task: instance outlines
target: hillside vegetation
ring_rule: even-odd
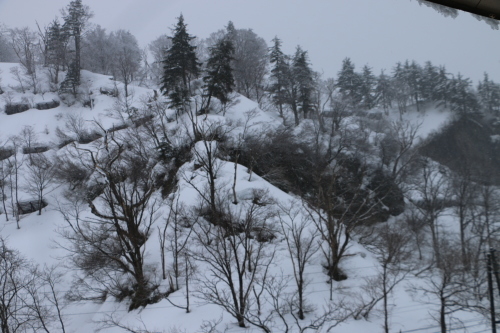
[[[488,327],[489,305],[485,250],[492,266],[496,265],[494,248],[498,242],[498,165],[500,86],[485,77],[475,90],[469,79],[447,73],[444,67],[406,61],[395,65],[391,74],[373,75],[367,65],[359,73],[347,57],[337,78],[323,78],[312,70],[306,52],[299,47],[292,57],[281,53],[281,41],[276,37],[271,48],[250,29],[236,29],[232,23],[203,41],[189,35],[182,15],[168,38],[163,35],[150,44],[151,65],[128,31],[107,32],[98,26],[88,29],[91,10],[76,0],[67,6],[63,23],[51,22],[42,38],[25,29],[11,29],[13,59],[0,64],[0,218],[5,221],[0,228],[0,326],[3,332],[48,332],[369,332],[464,331]],[[28,54],[30,38],[48,47]]]

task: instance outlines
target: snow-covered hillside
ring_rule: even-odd
[[[366,308],[353,316],[353,309],[370,302],[374,289],[369,286],[377,283],[383,268],[375,254],[357,242],[364,235],[355,233],[340,266],[348,278],[342,281],[332,281],[327,274],[322,237],[315,230],[314,219],[318,213],[310,209],[295,193],[286,192],[269,182],[273,177],[251,173],[248,165],[242,165],[232,158],[234,152],[222,150],[217,139],[222,131],[234,150],[248,135],[263,135],[261,130],[278,131],[284,121],[275,113],[262,111],[256,103],[237,94],[236,101],[225,112],[199,115],[187,113],[180,115],[171,110],[164,110],[168,120],[163,126],[170,150],[181,149],[185,138],[202,137],[190,149],[190,159],[175,169],[177,184],[167,197],[162,196],[161,186],[152,194],[148,208],[155,204],[143,247],[144,261],[160,293],[167,293],[174,282],[174,260],[172,243],[173,211],[184,214],[185,220],[179,221],[178,232],[185,238],[189,236],[185,250],[179,252],[182,270],[187,268],[184,261],[189,259],[187,291],[185,271],[179,273],[179,288],[153,304],[129,311],[130,299],[126,297],[120,302],[110,295],[101,301],[66,299],[64,295],[81,287],[74,279],[83,275],[71,264],[75,249],[67,236],[70,229],[69,218],[75,223],[75,216],[64,210],[68,203],[64,196],[84,197],[80,187],[55,182],[47,186],[44,198],[48,204],[39,216],[36,212],[21,215],[18,222],[11,212],[12,192],[6,191],[7,211],[0,215],[0,235],[9,247],[19,251],[22,256],[37,265],[56,265],[62,276],[55,289],[60,299],[65,332],[83,333],[99,331],[106,332],[226,332],[262,332],[260,325],[270,328],[270,332],[343,332],[362,333],[383,331],[382,302],[378,302],[367,316],[362,316]],[[49,92],[36,94],[20,92],[9,69],[17,64],[0,63],[4,94],[0,96],[0,148],[12,149],[14,140],[19,147],[15,156],[19,164],[19,201],[34,200],[33,191],[28,190],[30,155],[22,152],[26,145],[49,148],[42,155],[53,160],[70,161],[96,167],[89,179],[97,184],[110,184],[105,171],[99,171],[99,163],[114,153],[117,146],[124,149],[124,154],[139,148],[126,146],[141,142],[153,177],[164,179],[173,166],[156,161],[150,156],[158,156],[154,140],[147,137],[144,123],[137,123],[136,111],[147,109],[156,102],[154,90],[136,86],[129,87],[133,95],[126,100],[102,92],[122,91],[122,85],[109,77],[82,71],[82,81],[93,107],[85,107],[79,102],[46,110],[31,109],[10,116],[3,112],[6,103],[27,103],[33,106],[40,102],[59,100],[59,95]],[[249,294],[247,328],[238,327],[236,319],[227,310],[211,301],[218,290],[221,303],[231,302],[224,272],[213,263],[215,252],[223,249],[202,241],[204,236],[220,236],[214,243],[234,238],[236,243],[242,240],[229,232],[223,235],[217,234],[201,204],[210,193],[210,181],[215,186],[224,216],[244,224],[250,217],[261,223],[250,231],[242,229],[233,233],[253,236],[235,246],[244,255],[248,245],[252,256],[259,256],[257,266],[243,271],[243,283]],[[389,296],[390,324],[391,332],[437,332],[441,329],[434,319],[440,306],[432,294],[423,291],[432,279],[427,279],[415,269],[410,273],[405,273],[403,281],[395,286]],[[287,300],[296,300],[296,267],[291,259],[286,236],[288,226],[304,222],[304,239],[315,236],[312,245],[316,249],[304,267],[305,287],[305,319],[301,320],[287,308]],[[423,139],[449,121],[451,112],[430,106],[425,112],[410,111],[403,117],[411,123],[419,126],[418,137]],[[353,115],[342,120],[354,132],[367,133],[374,145],[382,134],[374,129],[400,117],[394,109],[386,117],[382,111],[371,110],[381,115],[381,119],[367,118],[367,126],[363,128]],[[450,332],[483,332],[488,326],[483,316],[468,311],[457,311],[449,323]],[[304,135],[303,140],[309,140],[305,133],[315,126],[313,120],[305,120],[293,133]],[[95,218],[87,204],[78,206],[80,222]],[[453,212],[449,207],[441,220],[453,231]],[[56,319],[50,323],[49,332],[62,332]],[[165,258],[161,255],[161,237],[166,229]],[[397,225],[405,215],[389,218],[388,225]],[[87,142],[79,135],[97,133],[92,142]],[[96,210],[104,209],[105,202],[95,197]],[[168,278],[162,279],[161,263],[164,259]],[[255,240],[269,232],[273,236],[263,241]],[[154,125],[162,121],[152,112]],[[13,157],[0,161],[5,168]],[[48,311],[54,311],[54,304],[46,303]],[[189,295],[189,313],[184,309]],[[207,168],[209,161],[215,178]],[[418,261],[415,249],[411,255]],[[10,221],[4,221],[7,212]],[[126,101],[128,112],[123,111]]]

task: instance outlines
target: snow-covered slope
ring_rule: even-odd
[[[166,299],[129,313],[127,301],[118,302],[110,296],[103,303],[88,301],[64,302],[63,316],[67,327],[65,332],[86,333],[100,329],[104,332],[124,332],[123,328],[109,324],[110,319],[137,332],[202,332],[208,322],[216,322],[218,331],[233,332],[260,332],[261,330],[251,325],[246,329],[238,327],[234,318],[217,305],[210,304],[199,295],[205,278],[215,278],[206,263],[198,262],[189,289],[191,308],[189,313],[175,305],[184,306],[187,292],[184,283]],[[111,90],[122,85],[105,76],[82,71],[82,79],[94,100],[94,109],[84,107],[78,102],[71,106],[64,105],[48,110],[33,109],[14,115],[7,115],[0,111],[0,145],[10,146],[9,138],[20,134],[25,126],[32,126],[37,137],[36,144],[50,146],[47,156],[60,155],[74,147],[58,148],[62,132],[76,140],[68,126],[70,115],[76,116],[84,128],[93,128],[96,122],[106,129],[128,122],[127,115],[116,111],[117,98],[100,93],[101,88]],[[40,216],[34,213],[21,216],[19,230],[15,221],[3,222],[5,215],[1,215],[0,234],[12,248],[19,250],[26,258],[40,265],[59,265],[64,274],[63,279],[56,287],[62,295],[71,289],[75,268],[70,266],[64,246],[69,246],[61,236],[68,226],[58,208],[65,186],[54,186],[46,197],[49,204]],[[331,304],[354,303],[367,295],[362,287],[368,279],[377,277],[380,265],[370,252],[354,241],[348,251],[348,255],[341,264],[343,270],[349,276],[347,280],[330,284],[324,265],[323,255],[320,250],[313,256],[305,271],[307,285],[305,295],[310,310],[300,325],[304,326],[322,313]],[[307,219],[307,213],[301,209],[300,198],[284,192],[256,174],[250,176],[247,167],[217,158],[218,168],[216,182],[218,189],[232,200],[233,185],[239,204],[230,209],[238,209],[251,205],[256,190],[272,198],[274,213],[281,211],[280,205],[294,207],[299,215]],[[437,310],[437,305],[418,303],[407,291],[410,285],[421,283],[419,279],[408,275],[407,279],[396,287],[390,298],[391,326],[393,332],[436,332],[440,329],[430,314]],[[281,125],[282,120],[275,114],[260,110],[257,104],[239,95],[238,102],[223,114],[197,116],[199,127],[214,125],[231,128],[230,137],[236,141],[247,133],[265,128],[271,131]],[[207,177],[196,161],[196,156],[202,158],[206,147],[198,145],[193,148],[195,158],[182,166],[178,172],[178,184],[175,197],[192,211],[199,200],[200,192],[206,189]],[[4,109],[8,96],[15,102],[27,101],[33,105],[38,102],[59,99],[55,93],[33,94],[28,92],[23,94],[13,87],[18,86],[8,69],[16,64],[0,63],[4,96],[0,96],[0,110]],[[280,276],[290,284],[284,290],[294,293],[293,270],[283,236],[278,233],[268,246],[276,249],[275,257],[269,269],[269,275]],[[421,124],[419,135],[423,137],[436,130],[449,119],[450,113],[445,110],[430,109],[424,114],[410,112],[403,117]],[[368,318],[349,319],[331,331],[359,333],[380,331],[383,320],[378,305]],[[146,243],[146,260],[158,269],[161,261],[157,226],[161,228],[169,211],[165,203]],[[132,106],[139,108],[154,94],[151,90],[134,86]],[[481,318],[463,312],[456,315],[474,332],[484,328]],[[168,124],[172,129],[179,127],[178,134],[190,129],[182,123],[189,120],[184,116]],[[279,319],[274,319],[273,332],[285,332]],[[21,186],[20,196],[22,200],[31,199]],[[292,332],[298,331],[292,317],[288,314]],[[277,216],[268,218],[279,230]],[[96,149],[94,144],[75,145],[88,149]],[[161,288],[168,289],[168,279],[161,281]],[[171,255],[167,250],[167,264],[171,265]],[[18,152],[19,160],[28,158]],[[396,119],[400,116],[392,113],[389,117]],[[271,313],[268,303],[264,308]],[[334,303],[329,302],[332,293]],[[397,223],[395,218],[388,223]],[[23,164],[21,174],[27,166]],[[322,332],[330,326],[325,325]]]

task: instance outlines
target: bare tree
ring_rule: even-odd
[[[230,126],[225,126],[226,124],[219,121],[204,121],[200,123],[195,123],[196,119],[191,119],[194,135],[192,140],[194,146],[192,150],[194,157],[196,166],[202,170],[202,176],[206,178],[208,190],[200,187],[193,184],[193,179],[184,179],[197,191],[200,196],[208,205],[209,213],[210,217],[213,221],[217,221],[217,195],[216,197],[217,187],[216,180],[221,167],[225,162],[219,158],[220,150],[219,141],[223,140],[232,129]]]
[[[126,332],[131,333],[186,333],[175,330],[170,330],[167,332],[163,330],[161,332],[156,329],[153,331],[149,330],[146,324],[141,317],[139,320],[141,325],[133,326],[126,323],[121,322],[116,316],[115,313],[105,314],[103,319],[99,320],[99,327],[95,332],[99,332],[105,329],[112,328],[118,328]]]
[[[123,81],[126,99],[129,95],[128,85],[133,81],[140,68],[141,53],[136,39],[129,31],[119,30],[116,32],[111,34],[109,38],[111,44],[113,48],[113,53],[112,57],[115,59],[112,63],[112,71],[115,77]]]
[[[162,62],[165,58],[165,52],[170,48],[172,43],[166,34],[163,34],[151,42],[148,46],[148,48],[153,58],[151,65],[151,74],[155,83],[159,85],[161,81],[163,74],[163,69]]]
[[[82,68],[98,73],[107,75],[111,74],[112,63],[114,59],[112,56],[113,46],[110,41],[110,37],[106,30],[99,25],[97,25],[82,36],[82,51],[81,56],[82,64]]]
[[[411,249],[408,245],[410,240],[410,237],[407,231],[398,226],[394,226],[386,223],[374,233],[367,241],[366,245],[369,251],[373,253],[379,261],[381,265],[381,269],[378,276],[371,280],[371,287],[374,291],[376,295],[370,305],[375,306],[381,299],[383,302],[384,326],[384,333],[388,333],[390,329],[389,318],[390,313],[388,301],[390,294],[399,283],[402,282],[410,271],[409,267],[406,262],[411,257]]]
[[[477,217],[475,223],[476,233],[478,230],[489,248],[493,248],[496,241],[498,241],[498,236],[496,236],[499,230],[498,229],[494,222],[500,214],[500,206],[499,202],[500,194],[496,188],[490,184],[486,183],[481,185],[479,189],[479,197]]]
[[[296,309],[294,303],[293,298],[287,290],[289,286],[290,279],[288,279],[282,275],[269,276],[265,283],[265,289],[268,294],[267,300],[271,308],[267,321],[267,327],[278,330],[285,333],[299,332],[303,333],[308,331],[315,332],[330,332],[336,327],[347,320],[352,317],[354,312],[351,305],[343,299],[328,302],[321,310],[315,310],[316,314],[307,320],[300,319],[295,312]],[[275,332],[273,330],[268,332]]]
[[[325,116],[327,111],[327,108],[331,103],[336,89],[334,79],[332,78],[328,78],[324,81],[320,79],[321,75],[318,73],[314,73],[315,77],[313,81],[318,83],[313,86],[313,94],[312,92],[313,100],[313,108],[321,130],[326,132]]]
[[[422,248],[425,242],[426,234],[424,230],[427,225],[426,219],[422,214],[417,207],[413,206],[409,206],[405,213],[404,217],[404,221],[407,226],[408,230],[411,232],[414,237],[415,244],[418,250],[419,260],[422,260],[423,258]]]
[[[469,231],[470,221],[471,223],[470,215],[473,203],[477,194],[477,189],[471,178],[471,174],[465,164],[463,169],[458,172],[451,175],[450,186],[450,195],[452,195],[456,205],[454,210],[457,215],[459,220],[460,232],[461,254],[463,265],[466,269],[470,266],[466,261],[469,256],[466,252],[468,246],[467,242],[469,241],[470,236],[467,235]]]
[[[443,239],[440,243],[440,265],[428,272],[424,277],[425,285],[413,285],[410,290],[413,292],[417,300],[426,304],[438,306],[437,315],[432,317],[439,323],[441,333],[449,332],[448,324],[454,313],[461,310],[470,311],[472,306],[469,292],[472,286],[469,276],[463,266],[461,256],[457,255],[459,252],[458,245]]]
[[[240,327],[246,327],[246,321],[263,328],[248,315],[251,308],[253,287],[258,279],[264,279],[274,257],[274,246],[266,239],[262,239],[269,226],[267,219],[270,208],[265,202],[261,202],[256,198],[248,202],[241,202],[237,205],[230,204],[230,200],[219,197],[218,210],[218,219],[214,221],[201,221],[196,226],[195,232],[198,249],[192,253],[194,258],[208,266],[208,273],[200,282],[199,296],[211,303],[219,305],[236,319]]]
[[[30,155],[31,161],[27,166],[27,174],[25,174],[26,186],[28,192],[36,197],[38,202],[38,215],[41,215],[42,209],[44,205],[44,196],[49,193],[53,185],[54,173],[54,164],[42,153]]]
[[[69,133],[73,135],[77,142],[82,142],[87,137],[89,136],[89,127],[88,125],[81,115],[72,113],[70,113],[65,116],[66,119],[65,124],[65,128]]]
[[[20,228],[19,193],[20,185],[19,187],[20,173],[20,169],[24,163],[23,158],[18,158],[18,152],[21,145],[21,140],[18,136],[9,137],[9,142],[12,147],[13,153],[7,160],[7,165],[9,178],[10,196],[10,201],[12,215],[15,217],[18,230]]]
[[[170,238],[170,243],[169,248],[172,252],[173,258],[173,269],[176,289],[179,289],[179,278],[183,275],[181,263],[183,254],[187,252],[187,246],[193,231],[193,227],[197,222],[198,216],[191,214],[189,215],[182,203],[177,199],[174,205],[172,200],[171,213],[173,216],[171,227],[171,232],[168,238]]]
[[[438,219],[446,207],[445,203],[449,198],[448,194],[449,190],[447,179],[439,171],[436,165],[431,160],[423,160],[422,165],[421,174],[417,181],[415,188],[420,197],[420,199],[416,201],[412,199],[411,200],[423,216],[430,229],[432,238],[432,244],[436,261],[438,266],[440,265],[440,239]]]
[[[62,313],[64,305],[62,300],[63,296],[57,289],[56,285],[59,286],[63,278],[63,273],[59,271],[56,266],[50,267],[46,266],[42,268],[36,267],[30,267],[29,273],[32,277],[31,283],[26,286],[26,291],[28,298],[27,306],[31,312],[34,319],[30,325],[34,331],[42,331],[49,333],[55,329],[63,333],[66,332],[65,320]]]
[[[12,171],[8,166],[8,162],[7,158],[12,154],[11,148],[4,146],[6,145],[1,145],[0,148],[0,198],[2,203],[3,211],[5,215],[7,223],[9,220],[7,209],[7,190],[9,186],[8,182],[10,173]]]
[[[18,66],[13,66],[15,67],[11,67],[9,71],[10,73],[19,84],[20,89],[21,87],[21,92],[24,94],[26,92],[25,83],[25,79]]]
[[[100,291],[108,292],[119,298],[131,296],[130,310],[149,303],[151,295],[158,286],[145,260],[146,243],[157,217],[157,212],[160,202],[155,196],[154,173],[154,164],[145,150],[143,138],[131,136],[119,141],[111,135],[107,135],[94,150],[77,148],[79,161],[97,178],[105,181],[86,184],[86,193],[83,197],[73,196],[68,197],[71,209],[60,209],[71,231],[62,233],[72,244],[68,249],[72,254],[73,263],[83,272],[85,277],[91,279],[104,289]],[[94,218],[83,218],[81,213],[84,202],[88,205]]]
[[[233,44],[235,49],[234,58],[232,65],[236,88],[237,91],[248,98],[255,100],[260,104],[264,96],[264,82],[268,69],[268,49],[265,40],[258,36],[250,29],[237,29],[230,23],[227,28],[227,34]]]
[[[33,127],[28,125],[23,127],[20,134],[21,143],[23,144],[23,148],[27,153],[28,151],[29,159],[30,163],[32,163],[32,157],[31,153],[33,152],[33,148],[37,145],[38,141],[38,136]]]
[[[24,289],[32,283],[32,276],[27,274],[28,266],[27,262],[17,251],[10,249],[2,238],[0,238],[0,328],[2,333],[11,333],[24,332],[30,325],[31,319],[28,303],[28,296]]]
[[[171,216],[172,218],[173,214],[172,210],[170,210],[162,228],[161,229],[159,225],[157,228],[158,230],[158,234],[160,249],[161,262],[162,274],[162,278],[163,280],[167,279],[166,260],[165,249],[166,251],[166,246],[167,230],[169,225],[171,221]],[[172,282],[169,283],[172,285]]]
[[[63,305],[61,296],[55,286],[61,282],[62,274],[53,267],[38,268],[23,258],[19,252],[7,246],[6,241],[0,237],[0,332],[4,333],[29,332],[44,332],[48,333],[56,331],[65,333],[65,324],[62,312]]]
[[[381,153],[382,163],[386,165],[391,171],[391,177],[395,180],[397,184],[400,184],[406,180],[409,174],[413,171],[412,166],[414,166],[418,160],[418,150],[415,148],[418,143],[418,132],[421,126],[421,123],[417,124],[407,121],[395,121],[390,124],[387,134],[381,143]]]
[[[173,290],[179,290],[179,278],[183,275],[182,268],[182,256],[186,253],[191,234],[193,230],[192,226],[197,223],[198,216],[194,214],[189,215],[183,203],[179,201],[179,196],[174,196],[168,200],[169,211],[162,228],[158,227],[160,246],[161,250],[162,270],[162,275],[163,279],[167,279],[166,260],[165,250],[168,250],[172,252],[173,260],[172,267],[175,281],[170,281]],[[167,246],[167,241],[169,241],[169,245]]]
[[[359,167],[357,175],[358,179],[354,175],[349,176],[344,173],[348,170],[338,162],[335,167],[327,169],[317,176],[315,192],[310,198],[304,201],[304,206],[324,241],[320,248],[325,257],[329,277],[334,280],[338,281],[348,278],[339,267],[340,262],[345,255],[351,240],[351,234],[356,227],[370,221],[375,215],[380,202],[376,199],[370,199],[370,191],[363,187],[363,180],[366,176],[362,166]],[[343,179],[352,177],[349,182],[343,182]]]
[[[39,42],[37,34],[29,29],[27,26],[21,29],[17,28],[10,31],[12,48],[18,57],[30,86],[33,90],[33,94],[37,94],[39,89],[39,81],[36,70],[36,62],[38,57],[39,47]]]
[[[288,253],[292,263],[293,271],[293,276],[296,284],[298,316],[301,320],[305,319],[304,313],[307,308],[307,304],[305,300],[305,290],[307,283],[304,272],[312,257],[319,249],[319,231],[314,226],[307,215],[301,207],[299,202],[292,201],[287,205],[280,205],[280,210],[278,214],[282,231],[287,245]]]
[[[0,62],[5,62],[12,63],[17,61],[17,58],[15,52],[13,51],[9,41],[10,40],[9,35],[9,29],[4,24],[0,24]]]

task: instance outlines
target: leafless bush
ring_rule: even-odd
[[[292,263],[293,271],[293,276],[295,281],[297,294],[297,314],[300,320],[305,319],[305,309],[308,307],[305,299],[305,290],[308,281],[305,278],[304,272],[312,257],[319,249],[319,231],[314,226],[307,215],[306,211],[302,209],[300,202],[292,201],[289,204],[281,205],[278,214],[283,235],[286,242],[289,256]]]
[[[195,227],[195,238],[199,249],[192,254],[196,260],[205,263],[208,267],[209,273],[200,281],[199,296],[209,302],[220,306],[237,320],[240,327],[246,327],[246,321],[264,330],[263,326],[249,316],[251,306],[255,301],[253,294],[254,284],[257,280],[264,281],[274,257],[275,250],[273,244],[266,242],[260,242],[254,239],[253,232],[255,227],[266,227],[268,218],[272,211],[270,206],[254,202],[240,202],[236,207],[227,199],[220,198],[217,208],[217,219],[210,222],[206,221],[198,223]]]
[[[64,319],[61,311],[63,307],[62,298],[55,287],[61,281],[62,275],[54,268],[46,267],[42,269],[34,266],[21,256],[19,252],[8,247],[4,239],[0,238],[0,326],[3,333],[16,332],[33,330],[33,331],[50,333],[52,331],[57,330],[64,333],[65,329]]]
[[[80,291],[79,296],[99,298],[104,296],[108,293],[120,300],[126,298],[131,298],[130,310],[158,300],[156,293],[159,283],[155,271],[155,267],[145,262],[146,244],[158,215],[160,201],[154,194],[156,190],[153,177],[155,164],[150,157],[141,150],[140,142],[135,143],[139,138],[129,138],[123,140],[135,145],[123,144],[110,135],[105,137],[102,143],[91,149],[77,148],[77,159],[92,177],[83,186],[87,195],[68,195],[68,204],[60,206],[60,210],[69,228],[61,233],[72,245],[65,247],[70,251],[73,264],[82,271],[81,279],[77,282],[75,291]],[[86,204],[94,217],[82,217],[81,213]],[[98,191],[92,196],[92,189],[96,187]],[[99,183],[98,179],[103,179],[104,183]]]

